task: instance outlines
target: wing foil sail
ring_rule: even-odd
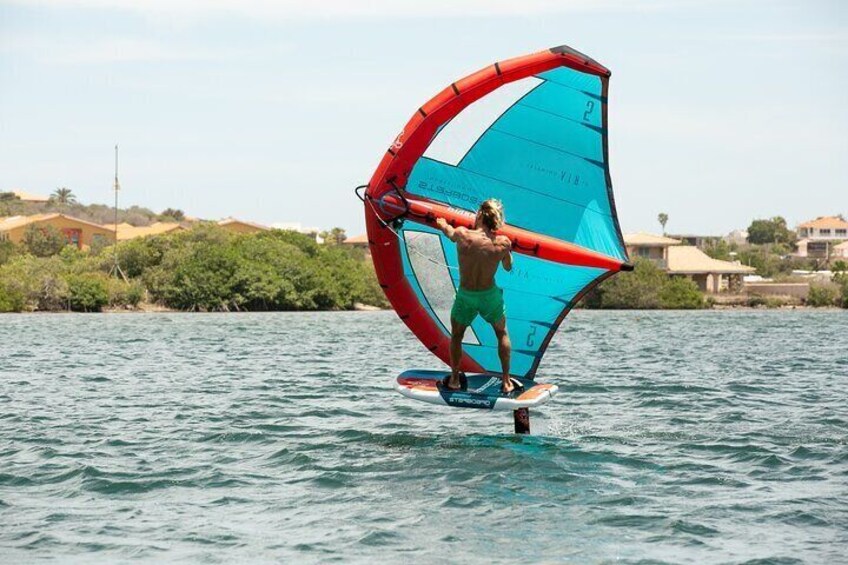
[[[610,72],[594,60],[563,46],[498,63],[453,83],[420,108],[391,145],[372,178],[365,193],[366,225],[378,279],[394,309],[424,345],[445,363],[449,362],[449,310],[459,279],[455,246],[433,227],[437,218],[444,218],[454,225],[472,226],[476,210],[484,199],[497,198],[504,203],[507,224],[499,231],[511,238],[516,253],[512,272],[499,271],[495,282],[504,290],[508,327],[513,345],[511,373],[532,379],[554,332],[575,303],[598,282],[629,267],[614,204],[607,154],[607,94]],[[494,331],[478,317],[467,336],[461,366],[466,371],[500,372]]]

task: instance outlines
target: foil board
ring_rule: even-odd
[[[395,388],[399,393],[409,398],[429,403],[461,408],[469,408],[504,411],[536,407],[548,402],[558,391],[558,386],[527,379],[512,377],[524,386],[523,390],[506,395],[501,393],[501,379],[499,375],[487,374],[467,374],[467,387],[463,390],[453,391],[439,385],[440,381],[450,373],[446,371],[413,369],[406,371],[396,378]]]

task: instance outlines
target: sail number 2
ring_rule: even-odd
[[[526,343],[527,347],[533,347],[535,343],[535,337],[537,329],[537,325],[533,325],[530,332],[529,332],[527,336]]]
[[[586,109],[583,115],[583,119],[584,121],[588,121],[590,116],[593,111],[595,106],[595,102],[590,100],[591,101],[587,101],[586,105]]]

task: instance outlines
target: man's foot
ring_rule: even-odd
[[[453,391],[459,391],[464,389],[464,385],[465,377],[464,373],[460,372],[456,372],[443,378],[440,382],[441,387],[448,390]]]
[[[501,394],[510,394],[514,392],[520,391],[524,389],[524,386],[517,380],[510,377],[502,377]]]

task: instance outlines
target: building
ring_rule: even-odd
[[[684,276],[693,280],[703,292],[716,293],[740,288],[742,284],[742,277],[754,273],[755,269],[738,263],[713,259],[696,247],[682,244],[681,240],[641,232],[624,235],[624,242],[631,259],[639,258],[648,259],[670,275]]]
[[[834,255],[834,246],[848,239],[848,223],[841,216],[825,216],[798,225],[797,232],[800,239],[797,243],[797,250],[796,255],[800,257],[827,259]]]
[[[272,228],[263,225],[244,221],[232,218],[228,218],[218,222],[217,225],[225,229],[234,233],[242,234],[257,233],[261,231],[268,231]]]
[[[686,276],[694,281],[702,291],[710,293],[718,293],[730,290],[739,290],[742,286],[742,278],[746,275],[753,274],[757,269],[735,262],[725,261],[712,258],[696,247],[680,245],[668,247],[668,261],[667,272],[671,275],[677,275]]]
[[[799,239],[807,239],[813,241],[835,241],[848,240],[848,222],[839,216],[825,216],[798,225],[797,230]]]
[[[180,223],[170,222],[156,222],[148,226],[133,226],[127,223],[122,223],[117,225],[117,237],[119,242],[138,238],[159,235],[186,229]],[[104,226],[111,230],[115,229],[114,224],[105,224]]]
[[[825,259],[831,256],[835,241],[819,241],[808,239],[803,239],[796,242],[797,248],[795,255],[804,258],[810,258]]]
[[[367,234],[362,234],[355,236],[346,238],[343,245],[358,249],[363,249],[365,258],[371,258],[371,252],[368,238]]]
[[[26,231],[31,225],[43,229],[53,227],[64,235],[68,243],[80,249],[85,249],[96,243],[110,243],[114,241],[114,230],[101,225],[71,217],[60,213],[52,213],[27,216],[14,216],[0,220],[0,241],[9,241],[18,244],[23,241]]]
[[[668,235],[667,237],[680,240],[682,243],[702,249],[713,246],[722,239],[720,236],[712,236],[688,234],[683,234],[679,235],[675,234],[676,235]]]
[[[367,234],[362,234],[360,235],[346,238],[343,244],[348,245],[355,247],[363,248],[367,249],[369,245],[368,237]]]
[[[624,241],[629,256],[633,259],[638,257],[650,260],[662,269],[667,269],[668,261],[668,250],[670,246],[680,245],[682,241],[664,236],[662,236],[640,232],[639,233],[627,234],[624,235]]]

